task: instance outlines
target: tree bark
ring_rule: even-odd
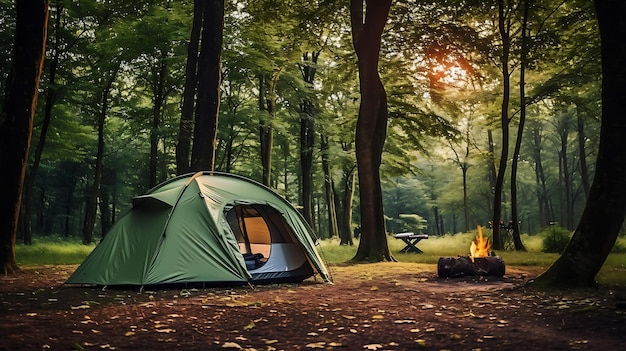
[[[463,197],[464,228],[464,232],[468,232],[470,228],[470,219],[469,206],[468,191],[467,176],[468,170],[470,166],[468,162],[470,154],[470,126],[468,123],[467,128],[464,132],[464,152],[462,156],[456,150],[452,141],[450,141],[450,147],[455,156],[454,162],[461,169],[462,173]]]
[[[63,224],[63,233],[65,237],[69,237],[73,231],[71,223],[71,218],[73,218],[72,213],[74,194],[76,186],[76,182],[72,182],[72,184],[68,192],[65,197],[64,206],[64,214],[65,220]]]
[[[258,75],[259,81],[259,91],[258,102],[259,110],[268,112],[265,116],[261,118],[259,128],[260,146],[260,150],[262,166],[262,183],[271,188],[272,159],[274,134],[272,122],[276,114],[276,85],[284,68],[281,68],[274,71],[270,80],[268,82],[266,75],[262,73]]]
[[[467,176],[468,168],[466,164],[462,169],[463,194],[464,220],[464,231],[469,233],[470,227],[469,221],[470,223],[469,206],[468,196],[467,189],[468,191]]]
[[[623,146],[623,139],[626,134],[626,118],[622,103],[626,100],[626,92],[623,88],[626,83],[626,48],[623,44],[623,39],[626,35],[626,28],[623,24],[623,19],[626,15],[626,3],[620,0],[596,0],[595,5],[601,37],[602,76],[602,114],[599,147],[595,175],[583,213],[576,229],[564,252],[550,268],[536,279],[534,283],[538,287],[562,289],[566,288],[595,286],[595,278],[615,243],[623,223],[626,211],[626,150]]]
[[[48,86],[46,90],[45,100],[44,115],[37,144],[36,144],[32,163],[26,174],[22,205],[23,210],[22,215],[24,216],[20,221],[20,231],[23,236],[23,242],[28,245],[32,244],[32,227],[31,223],[32,211],[32,200],[34,185],[45,145],[47,134],[51,119],[53,106],[54,106],[57,94],[56,79],[57,68],[59,63],[60,51],[60,37],[61,19],[64,8],[60,1],[56,0],[54,6],[56,10],[54,18],[54,44],[51,51],[53,55],[49,60],[49,69]]]
[[[561,219],[562,226],[568,229],[573,229],[574,225],[573,220],[572,178],[570,173],[568,159],[568,143],[570,128],[570,115],[561,116],[558,122],[557,129],[560,138],[559,161],[559,182],[561,186],[559,190]]]
[[[215,148],[216,144],[220,99],[221,67],[221,55],[223,39],[224,11],[224,0],[207,0],[203,9],[203,21],[202,40],[198,64],[198,95],[196,103],[196,107],[191,164],[191,171],[214,170]]]
[[[152,122],[150,133],[150,149],[149,172],[149,181],[148,188],[154,188],[158,183],[158,178],[157,174],[158,166],[158,147],[160,136],[160,130],[162,110],[165,103],[166,95],[165,83],[167,72],[167,66],[165,58],[166,53],[162,52],[161,60],[160,60],[158,68],[153,70],[153,81],[152,85],[153,95]]]
[[[517,199],[517,173],[520,153],[526,117],[525,75],[528,62],[528,47],[527,28],[529,12],[529,0],[524,0],[523,21],[522,20],[521,39],[520,68],[520,80],[519,84],[520,92],[520,116],[512,160],[511,171],[511,182],[510,186],[511,192],[511,220],[513,241],[515,250],[520,251],[526,251],[526,250],[521,240],[520,233],[519,219]]]
[[[585,199],[588,198],[590,187],[591,182],[590,181],[585,147],[586,141],[584,118],[583,117],[584,115],[582,109],[578,103],[576,104],[577,110],[577,127],[578,143],[579,159],[581,179],[585,195]]]
[[[490,213],[493,213],[493,203],[494,205],[493,197],[496,181],[495,155],[495,149],[493,137],[493,133],[491,129],[487,129],[488,143],[488,161],[489,183],[489,188],[491,192],[489,198],[487,205]]]
[[[267,111],[267,115],[261,115],[259,123],[259,131],[260,153],[262,169],[262,183],[267,186],[269,186],[271,179],[271,162],[273,138],[273,130],[270,123],[266,120],[272,117],[272,112],[267,109],[271,107],[271,105],[266,106],[267,94],[267,79],[264,73],[260,73],[258,76],[259,93],[258,94],[258,106],[260,111]]]
[[[190,170],[191,139],[194,127],[193,117],[198,80],[196,71],[198,64],[198,55],[200,39],[200,35],[202,27],[202,5],[205,2],[201,0],[194,0],[194,15],[190,40],[188,47],[187,56],[185,80],[185,84],[183,94],[183,102],[181,110],[181,117],[179,129],[178,141],[176,147],[176,162],[178,175],[188,173]]]
[[[438,206],[434,206],[432,207],[435,226],[435,233],[438,235],[443,235],[443,228],[441,224],[442,222],[441,216],[439,212]],[[431,200],[435,196],[431,194]]]
[[[433,222],[428,224],[429,233],[432,233],[438,235],[443,235],[443,227],[442,222],[443,222],[441,214],[439,208],[437,204],[438,202],[438,198],[437,194],[435,190],[435,183],[432,179],[428,183],[428,190],[430,202],[433,204],[431,207],[433,218]],[[434,169],[434,166],[432,164],[430,169],[431,173]]]
[[[106,234],[109,230],[112,223],[111,216],[110,199],[110,195],[107,186],[101,186],[99,206],[100,214],[100,233],[101,233],[100,237],[104,238]]]
[[[387,99],[386,93],[378,72],[378,66],[382,34],[387,18],[392,0],[366,1],[365,18],[364,15],[363,0],[351,0],[350,8],[353,43],[358,60],[360,91],[361,98],[356,131],[356,154],[358,170],[360,197],[361,223],[361,239],[353,261],[371,261],[394,260],[389,250],[386,235],[380,175],[380,167],[385,139],[388,116]]]
[[[300,107],[300,159],[302,178],[302,194],[303,216],[309,225],[313,227],[312,204],[313,178],[312,174],[313,152],[315,141],[314,106],[308,97],[304,97]],[[299,66],[304,82],[312,89],[315,77],[317,61],[321,51],[311,52],[309,59],[309,52],[303,53],[302,62]]]
[[[548,194],[546,178],[543,169],[543,164],[541,156],[542,142],[541,128],[537,127],[531,130],[533,151],[532,155],[535,166],[535,173],[537,189],[537,197],[539,213],[539,218],[540,228],[547,226],[549,222],[554,220],[554,214],[551,207]]]
[[[356,176],[355,171],[355,166],[345,167],[343,173],[344,177],[342,182],[343,186],[343,190],[341,200],[341,206],[337,206],[340,210],[341,215],[339,222],[340,245],[348,245],[352,246],[354,244],[353,240],[352,221],[352,203],[354,198],[355,186],[355,180]]]
[[[48,11],[48,0],[24,0],[16,2],[16,25],[12,67],[7,84],[4,107],[0,115],[0,164],[4,170],[0,176],[0,268],[5,275],[20,271],[15,259],[15,244],[27,161],[32,133],[35,109],[37,101],[39,83],[44,61],[47,33]]]
[[[494,249],[503,249],[503,244],[498,223],[502,220],[502,195],[504,184],[504,180],[509,151],[509,114],[510,82],[509,64],[510,42],[510,21],[507,16],[508,8],[505,8],[505,0],[498,0],[498,14],[499,31],[502,44],[502,51],[500,59],[503,83],[503,94],[501,106],[501,125],[502,141],[501,152],[494,191],[493,223],[492,244]]]
[[[328,143],[328,138],[323,132],[320,138],[320,143],[322,163],[322,167],[324,175],[324,183],[325,195],[327,206],[329,238],[339,237],[339,228],[337,214],[334,186],[334,181],[332,176],[328,152],[329,148]]]
[[[110,92],[122,62],[118,62],[104,88],[101,97],[101,108],[97,122],[98,131],[97,150],[95,165],[93,182],[91,186],[87,186],[86,193],[85,215],[82,229],[83,243],[88,244],[92,242],[93,236],[93,232],[96,221],[97,209],[102,177],[103,163],[105,142],[104,139],[104,130],[109,104],[109,100]]]

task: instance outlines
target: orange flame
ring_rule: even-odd
[[[478,229],[478,233],[474,241],[472,241],[470,248],[470,257],[472,261],[477,257],[487,257],[489,254],[489,249],[491,248],[491,244],[489,242],[488,238],[483,237],[482,228],[479,224]]]

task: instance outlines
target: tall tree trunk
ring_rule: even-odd
[[[456,213],[452,213],[452,233],[457,233],[457,215]]]
[[[500,59],[503,83],[503,92],[501,107],[501,123],[502,141],[501,152],[494,191],[493,224],[493,242],[492,244],[494,249],[503,249],[503,244],[500,233],[500,226],[498,225],[502,219],[502,195],[504,184],[505,173],[508,159],[509,147],[509,114],[510,82],[509,64],[510,42],[510,21],[508,18],[509,7],[505,7],[505,0],[498,0],[498,13],[499,31],[502,44],[502,51]]]
[[[441,224],[442,222],[438,207],[439,206],[434,206],[432,207],[435,226],[435,233],[438,235],[443,235],[443,229]]]
[[[113,71],[103,90],[101,99],[101,109],[98,116],[97,123],[98,132],[97,145],[97,149],[93,182],[91,186],[87,185],[86,192],[85,214],[82,231],[83,243],[88,244],[92,242],[94,228],[96,221],[98,199],[100,195],[100,191],[102,175],[105,142],[104,141],[104,130],[106,118],[108,111],[109,97],[112,86],[116,78],[121,63],[120,61]]]
[[[308,112],[301,113],[300,146],[300,163],[302,175],[302,184],[301,191],[303,216],[309,225],[313,227],[314,224],[312,212],[313,190],[313,151],[315,136],[312,117]],[[304,107],[305,111],[310,108]]]
[[[259,128],[260,148],[262,167],[262,183],[267,186],[271,186],[272,160],[272,156],[274,133],[272,125],[272,121],[275,117],[276,113],[276,88],[278,80],[284,68],[274,70],[271,79],[267,82],[267,77],[262,73],[258,75],[259,83],[259,91],[258,102],[259,110],[268,112],[265,116],[261,117]]]
[[[229,133],[225,141],[225,145],[223,149],[224,155],[223,165],[220,168],[224,169],[225,172],[230,173],[233,161],[234,155],[234,151],[233,149],[235,136],[234,125],[229,123]]]
[[[468,192],[467,175],[469,167],[468,161],[470,154],[470,125],[468,124],[467,128],[464,132],[464,144],[464,152],[462,156],[457,152],[452,141],[450,141],[450,145],[451,149],[455,156],[454,162],[458,165],[462,172],[463,196],[464,229],[467,233],[470,228],[470,223],[469,205]]]
[[[554,214],[550,205],[549,196],[547,188],[547,184],[545,174],[543,170],[543,165],[541,155],[542,142],[541,140],[541,128],[534,128],[530,131],[533,138],[533,160],[535,164],[535,173],[537,189],[537,193],[540,227],[544,227],[550,224],[549,222],[554,220]]]
[[[520,80],[519,84],[520,92],[520,117],[512,160],[511,171],[511,182],[510,186],[511,192],[511,222],[513,233],[512,233],[515,250],[520,251],[526,251],[526,250],[521,240],[520,233],[519,219],[517,199],[517,174],[519,158],[526,117],[525,75],[528,57],[528,46],[527,29],[529,10],[529,0],[524,0],[523,7],[524,5],[521,35],[520,72]]]
[[[111,216],[110,199],[110,195],[107,187],[102,185],[100,194],[101,194],[99,203],[100,215],[100,220],[101,238],[104,238],[111,226]]]
[[[626,48],[623,44],[626,31],[623,20],[626,16],[626,2],[619,0],[596,0],[595,5],[601,37],[602,76],[602,115],[599,147],[595,175],[584,210],[573,236],[563,253],[550,268],[536,279],[534,284],[544,287],[557,288],[586,287],[595,285],[595,277],[601,268],[615,243],[625,218],[626,206],[626,150],[623,146],[623,139],[626,134],[626,118],[622,103],[626,100],[626,92],[623,88],[626,84]]]
[[[56,10],[54,20],[54,41],[52,49],[52,56],[49,60],[49,69],[48,86],[46,90],[45,100],[44,115],[39,136],[38,141],[35,147],[33,160],[31,165],[26,174],[22,206],[23,210],[20,225],[24,243],[29,245],[32,244],[32,227],[31,222],[32,218],[32,200],[34,185],[41,160],[51,119],[53,106],[54,106],[57,94],[56,81],[56,76],[60,53],[60,40],[61,16],[63,12],[63,5],[57,0],[54,5]]]
[[[198,59],[198,55],[203,19],[203,4],[206,2],[202,0],[194,0],[194,13],[190,41],[188,47],[186,67],[185,82],[179,129],[178,141],[176,147],[176,157],[177,175],[184,174],[190,171],[190,163],[191,139],[194,127],[193,124],[193,119],[198,81],[197,73]]]
[[[387,99],[386,93],[378,72],[378,66],[382,34],[387,18],[391,4],[391,0],[381,0],[374,2],[366,2],[365,18],[363,0],[351,0],[350,9],[353,43],[358,60],[360,91],[361,98],[356,131],[356,150],[360,195],[361,225],[361,239],[353,261],[371,261],[394,260],[389,250],[386,234],[380,175],[380,167],[385,139],[388,116]]]
[[[437,195],[435,191],[435,185],[433,181],[429,181],[428,185],[430,197],[430,202],[434,204],[431,208],[433,212],[433,217],[434,219],[433,224],[429,224],[430,229],[433,230],[430,232],[439,235],[443,235],[443,231],[441,218],[439,209],[437,205]],[[435,168],[431,164],[431,172]],[[434,224],[434,228],[430,227]]]
[[[224,0],[207,0],[203,9],[203,19],[202,40],[198,63],[198,97],[196,103],[196,108],[194,130],[194,137],[191,160],[191,171],[209,170],[213,172],[214,168],[220,98],[221,70],[221,55],[223,39],[224,11]]]
[[[63,232],[65,237],[69,237],[73,231],[72,226],[71,220],[74,216],[72,215],[74,194],[76,186],[76,182],[72,182],[69,189],[68,193],[66,195],[64,203],[64,211],[65,219],[63,227]]]
[[[572,199],[573,186],[569,169],[568,154],[568,143],[570,127],[570,115],[560,117],[557,128],[560,139],[559,160],[559,182],[561,183],[560,192],[560,204],[561,220],[562,226],[568,229],[573,229],[573,226]]]
[[[287,201],[291,201],[290,198],[289,185],[290,153],[289,144],[288,140],[283,140],[283,143],[279,146],[281,146],[283,166],[283,175],[284,195]]]
[[[111,197],[111,224],[115,223],[117,219],[117,187],[114,187],[113,190]],[[114,178],[116,178],[115,174],[114,173]],[[105,231],[103,235],[107,233]]]
[[[160,65],[158,70],[155,69],[153,75],[154,81],[152,85],[153,95],[152,124],[150,132],[150,149],[149,172],[149,184],[148,188],[154,188],[158,183],[158,178],[157,174],[158,166],[158,147],[160,136],[160,132],[161,116],[166,97],[165,88],[165,83],[167,72],[167,65],[164,57],[161,57]],[[161,54],[165,56],[165,52]]]
[[[273,130],[268,120],[273,115],[266,108],[267,95],[267,83],[265,74],[262,73],[258,75],[259,92],[258,99],[258,106],[260,111],[267,111],[267,115],[261,116],[259,123],[260,152],[262,168],[262,183],[267,186],[270,186],[271,176],[271,162],[273,138]]]
[[[579,159],[581,179],[585,195],[585,198],[588,198],[590,189],[590,179],[588,170],[585,144],[586,142],[586,138],[584,124],[584,114],[579,104],[576,104],[577,110],[577,127],[578,143]]]
[[[312,202],[313,178],[312,174],[313,154],[315,139],[314,106],[310,99],[306,96],[301,103],[300,110],[300,159],[302,178],[302,194],[303,216],[308,223],[313,227],[312,206]],[[313,85],[317,69],[316,65],[321,51],[311,52],[310,58],[308,52],[304,53],[302,58],[302,62],[299,66],[303,80],[312,91]]]
[[[341,206],[337,206],[340,210],[341,215],[339,223],[340,245],[353,245],[352,213],[352,204],[354,197],[355,188],[356,168],[353,166],[344,169],[342,182],[343,188],[341,199]]]
[[[0,114],[0,164],[4,170],[0,174],[0,267],[2,274],[10,274],[19,270],[15,258],[15,243],[23,190],[26,167],[32,133],[34,116],[37,100],[39,83],[44,61],[47,33],[48,11],[48,0],[24,0],[16,2],[16,19],[15,40],[12,59],[12,65],[6,89],[5,102],[3,109]]]
[[[468,167],[464,166],[462,169],[463,192],[463,198],[464,224],[464,228],[465,232],[469,232],[470,228],[470,224],[469,205],[467,190],[467,175]]]
[[[487,206],[489,213],[493,213],[493,207],[494,201],[493,197],[496,183],[495,152],[495,146],[493,137],[493,133],[491,129],[487,129],[488,143],[488,167],[489,185],[490,193],[489,200]]]
[[[331,170],[329,158],[329,146],[328,137],[322,134],[320,138],[320,143],[322,163],[322,167],[324,175],[324,180],[325,197],[327,205],[328,226],[329,238],[339,237],[339,230],[335,200],[334,183]]]

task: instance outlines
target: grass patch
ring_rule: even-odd
[[[94,248],[95,244],[85,245],[77,238],[67,238],[55,236],[34,238],[33,245],[16,244],[16,262],[21,266],[43,265],[80,264]],[[423,250],[424,254],[406,253],[398,252],[405,246],[403,241],[394,238],[390,235],[388,242],[392,254],[399,262],[436,265],[440,257],[463,255],[468,255],[470,242],[475,238],[475,233],[463,233],[453,235],[433,236],[418,243],[418,247]],[[545,270],[558,258],[559,254],[541,252],[543,245],[541,236],[534,236],[522,235],[522,240],[528,252],[500,251],[495,253],[501,256],[507,266],[530,267],[541,270]],[[596,279],[602,284],[615,285],[626,285],[626,251],[618,249],[613,251],[608,257]],[[320,240],[321,253],[330,265],[337,265],[349,261],[355,254],[358,247],[359,241],[355,240],[352,246],[340,245],[337,239]],[[622,247],[626,247],[626,238],[621,237],[616,244]]]
[[[436,264],[440,257],[464,255],[469,255],[469,247],[476,234],[472,233],[462,233],[453,235],[433,236],[421,241],[417,245],[424,253],[420,254],[410,253],[399,253],[405,246],[404,241],[388,236],[388,244],[392,254],[399,262],[406,262]],[[503,251],[495,252],[508,264],[526,266],[548,266],[559,256],[556,254],[546,254],[541,252],[542,242],[541,237],[523,235],[522,240],[528,252]],[[349,260],[355,255],[359,243],[356,239],[353,246],[341,246],[337,239],[320,240],[322,254],[330,264],[344,263]]]
[[[602,284],[613,285],[626,285],[626,253],[611,253],[607,258],[602,268],[596,277],[597,281]]]
[[[359,243],[358,239],[354,239],[354,245],[351,246],[347,245],[340,245],[340,241],[335,238],[331,239],[325,239],[319,241],[320,245],[320,250],[318,250],[320,253],[329,264],[343,263],[349,261],[355,254]]]
[[[96,244],[85,245],[78,239],[52,236],[48,237],[33,238],[33,245],[16,244],[15,248],[16,254],[16,260],[19,265],[23,266],[34,265],[57,264],[80,264],[94,248]]]
[[[463,255],[468,255],[470,243],[475,237],[475,232],[440,236],[431,236],[427,239],[421,241],[416,245],[425,252],[421,254],[399,252],[405,246],[404,242],[389,236],[388,243],[391,253],[399,262],[436,265],[440,257]],[[524,234],[521,239],[527,251],[523,252],[513,251],[496,251],[497,255],[501,256],[506,265],[510,267],[526,267],[535,270],[544,271],[558,258],[559,254],[542,252],[543,246],[543,238],[537,235],[531,236]],[[598,282],[604,285],[626,285],[626,253],[613,251],[609,256],[597,276]],[[349,261],[355,254],[360,242],[356,239],[353,246],[341,246],[337,239],[320,240],[322,253],[329,265],[337,265]],[[624,245],[624,238],[620,238],[617,243]]]

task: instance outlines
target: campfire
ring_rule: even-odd
[[[470,245],[470,253],[468,256],[446,257],[440,257],[438,263],[438,277],[455,277],[471,275],[490,276],[502,277],[505,273],[505,265],[502,259],[498,256],[490,255],[491,244],[488,238],[484,237],[482,231],[482,227],[478,225],[478,233]]]
[[[474,258],[485,257],[489,256],[489,249],[492,247],[487,238],[483,237],[482,228],[481,226],[478,226],[478,233],[475,239],[470,246],[470,257],[473,263],[474,262]]]

